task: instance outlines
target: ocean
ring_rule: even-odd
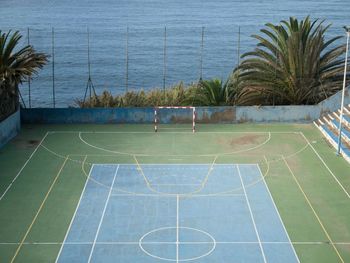
[[[342,27],[350,23],[350,3],[338,0],[247,0],[243,1],[229,0],[94,0],[0,0],[0,29],[4,31],[11,29],[20,30],[23,35],[23,45],[28,41],[27,34],[29,30],[29,42],[39,51],[52,54],[52,31],[54,31],[54,72],[52,65],[52,55],[49,63],[31,82],[31,107],[53,107],[53,71],[56,94],[56,107],[74,106],[74,100],[83,98],[88,78],[87,27],[90,33],[90,48],[91,78],[97,93],[107,90],[119,95],[127,90],[145,90],[163,87],[164,57],[164,28],[167,27],[166,54],[166,70],[165,85],[170,86],[180,82],[190,83],[198,80],[202,71],[203,79],[219,78],[225,81],[238,62],[238,55],[254,49],[256,42],[250,35],[255,34],[269,22],[275,23],[293,16],[300,18],[310,15],[312,19],[318,18],[332,24],[327,37],[344,34]],[[29,106],[28,83],[22,83],[21,90],[27,107]],[[129,28],[128,45],[127,40],[127,28]],[[204,26],[204,34],[202,43],[202,30]]]

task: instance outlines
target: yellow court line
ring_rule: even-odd
[[[210,176],[211,172],[212,171],[216,161],[218,157],[218,156],[217,154],[214,158],[213,163],[212,161],[211,167],[210,167],[206,177],[205,176],[204,180],[201,185],[203,186],[197,191],[199,192],[204,188],[207,183],[208,180]]]
[[[66,156],[66,157],[56,176],[46,194],[36,214],[28,228],[18,247],[17,248],[15,253],[10,262],[13,263],[22,247],[24,242],[25,241],[33,226],[41,211],[44,206],[47,199],[55,184],[61,173],[63,169],[64,168],[69,156]]]
[[[339,180],[338,178],[333,172],[323,159],[321,156],[312,145],[308,139],[304,134],[303,132],[300,132],[301,135],[307,143],[311,148],[318,158],[326,168],[328,171],[332,176],[334,180],[335,180],[342,190],[347,196],[350,200],[350,195],[349,193]]]
[[[143,171],[135,155],[133,155],[133,157],[138,167],[138,169],[142,175],[143,176],[148,188],[152,191],[159,192],[157,191],[156,191],[152,188],[150,183],[147,178],[143,172]]]
[[[133,155],[135,161],[138,167],[137,170],[139,170],[145,181],[148,189],[153,192],[160,194],[165,194],[177,196],[178,194],[166,193],[158,191],[154,189],[149,181],[145,175],[135,155]],[[218,155],[216,155],[210,167],[206,176],[203,181],[200,185],[201,185],[198,189],[192,192],[185,194],[188,195],[192,195],[201,192],[205,186],[209,178],[214,166],[216,161],[218,157]],[[182,195],[184,194],[179,194]]]
[[[85,155],[83,161],[81,165],[81,168],[86,177],[88,177],[88,173],[86,172],[85,167],[86,161],[88,157],[88,155]],[[90,166],[92,165],[88,163]]]
[[[333,241],[325,227],[317,213],[313,207],[310,200],[309,199],[306,194],[290,167],[286,159],[282,156],[283,159],[286,165],[294,179],[299,188],[308,204],[319,223],[324,232],[331,244],[339,258],[342,263],[346,263],[345,262],[341,256]]]

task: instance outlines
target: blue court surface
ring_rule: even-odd
[[[85,262],[120,262],[124,263],[173,262],[237,263],[295,263],[299,261],[259,168],[258,164],[182,164],[130,165],[123,164],[117,165],[97,164],[92,166],[87,182],[57,259],[60,263]]]

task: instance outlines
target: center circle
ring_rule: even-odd
[[[209,255],[216,249],[216,241],[212,235],[202,230],[189,227],[163,227],[151,231],[142,236],[139,241],[139,248],[146,254],[154,258],[166,261],[179,262],[194,261]],[[181,254],[187,254],[184,256]]]

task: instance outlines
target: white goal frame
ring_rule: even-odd
[[[196,108],[192,106],[160,106],[154,108],[154,128],[156,133],[158,130],[159,123],[158,120],[158,111],[162,109],[188,109],[192,110],[192,132],[195,133],[196,128],[195,123],[196,125]]]

